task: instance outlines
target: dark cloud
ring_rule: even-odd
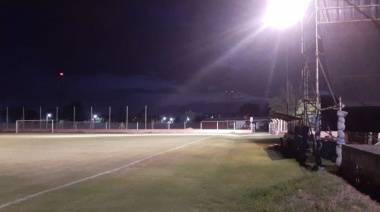
[[[208,1],[199,0],[187,1],[164,0],[160,1],[100,1],[96,0],[86,1],[36,0],[34,1],[2,1],[0,8],[0,23],[2,27],[2,39],[0,39],[0,68],[3,74],[0,84],[2,104],[57,104],[62,98],[67,101],[74,99],[82,100],[86,105],[98,105],[153,104],[163,107],[191,105],[206,105],[225,102],[223,91],[234,90],[239,101],[261,101],[277,93],[285,73],[281,69],[283,55],[279,33],[262,30],[260,20],[263,11],[264,1],[232,1],[228,0]],[[63,71],[65,75],[63,87],[57,73]],[[300,69],[298,63],[293,67],[298,74]],[[58,96],[63,89],[64,97]],[[294,46],[294,52],[299,50]]]

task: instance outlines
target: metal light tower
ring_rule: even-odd
[[[271,25],[277,28],[285,29],[289,24],[284,21],[290,21],[294,23],[295,19],[289,17],[305,9],[304,15],[298,17],[302,19],[301,28],[301,52],[304,58],[304,65],[302,71],[303,103],[304,111],[302,115],[302,128],[309,130],[304,140],[308,140],[312,135],[314,144],[313,149],[315,154],[317,169],[321,168],[321,158],[319,152],[321,148],[321,111],[334,109],[339,111],[337,114],[339,118],[338,129],[337,154],[339,159],[340,156],[338,150],[344,142],[344,117],[348,114],[342,110],[342,105],[341,98],[337,101],[333,91],[331,83],[328,77],[324,66],[325,58],[322,36],[328,34],[323,30],[338,27],[342,23],[350,23],[356,26],[364,21],[373,23],[380,33],[380,0],[278,0],[271,0],[268,8],[273,7],[273,10],[268,9],[268,12],[264,19]],[[321,99],[321,91],[325,92],[329,92],[334,102],[334,105],[322,108]],[[339,40],[342,36],[338,34],[333,39]],[[337,159],[337,166],[341,162]],[[332,44],[325,46],[330,48]],[[357,42],[355,39],[351,42]],[[341,61],[332,61],[337,63]]]
[[[303,119],[308,126],[312,126],[314,127],[317,135],[319,126],[315,126],[319,121],[315,122],[310,117],[315,117],[319,118],[321,110],[325,110],[327,108],[321,108],[321,90],[320,85],[321,79],[326,84],[328,91],[332,97],[337,109],[339,103],[336,99],[326,72],[321,59],[324,55],[323,49],[321,49],[322,45],[321,27],[330,24],[348,23],[364,21],[372,21],[380,30],[380,1],[376,0],[371,1],[355,0],[313,0],[315,4],[311,4],[306,16],[304,18],[302,22],[301,51],[304,57],[304,67],[302,71],[303,86],[304,112]]]
[[[56,116],[57,122],[59,121],[58,118],[58,116],[62,118],[64,118],[58,115],[59,113],[59,108],[61,108],[61,116],[63,113],[62,114],[63,108],[63,101],[64,95],[63,97],[64,87],[64,72],[60,72],[59,75],[60,82],[59,93],[59,100],[58,105],[56,111],[57,111],[57,115]]]

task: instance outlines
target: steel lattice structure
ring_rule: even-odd
[[[380,31],[380,0],[314,0],[313,4],[309,9],[302,23],[302,35],[301,39],[302,47],[301,51],[304,57],[304,66],[302,72],[302,79],[304,111],[303,118],[304,124],[315,130],[316,139],[318,139],[320,135],[320,121],[319,119],[321,111],[328,108],[321,108],[321,102],[320,85],[321,79],[327,85],[328,91],[334,100],[336,106],[339,107],[340,102],[335,97],[322,60],[324,53],[320,31],[321,26],[329,24],[335,24],[353,22],[373,22],[374,26]]]

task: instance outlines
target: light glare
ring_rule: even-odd
[[[267,27],[271,27],[279,29],[284,29],[289,27],[295,24],[300,21],[303,17],[307,9],[308,3],[309,5],[310,0],[269,0],[267,8],[264,18],[264,23]]]

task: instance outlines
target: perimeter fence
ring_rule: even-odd
[[[190,129],[223,130],[249,130],[244,124],[247,121],[241,120],[230,120],[225,121],[221,120],[201,121],[199,113],[186,112],[182,115],[176,117],[164,114],[160,115],[149,115],[146,107],[138,113],[130,113],[128,106],[121,111],[120,108],[113,113],[111,106],[102,110],[96,110],[92,107],[86,108],[67,107],[60,109],[59,107],[47,109],[37,108],[28,108],[24,107],[20,108],[3,108],[0,113],[0,131],[3,132],[84,132],[106,132],[103,130],[110,130],[107,132],[127,130],[177,130]]]
[[[184,123],[159,123],[152,122],[147,124],[138,122],[134,123],[125,123],[123,122],[119,123],[97,122],[99,123],[91,122],[80,122],[62,121],[58,122],[42,120],[18,120],[14,123],[2,123],[0,126],[0,131],[14,131],[18,130],[19,132],[26,131],[51,131],[52,128],[56,130],[61,130],[59,129],[68,130],[83,130],[92,129],[96,130],[105,129],[132,129],[136,130],[151,129],[186,129],[190,128],[195,129],[201,129],[201,124],[199,123],[184,122]]]
[[[200,129],[200,122],[194,122],[194,116],[190,121],[189,117],[184,115],[175,117],[170,115],[171,114],[153,115],[149,114],[147,106],[138,110],[140,112],[130,112],[128,106],[124,107],[116,107],[116,110],[111,110],[115,108],[107,107],[98,108],[92,107],[77,107],[58,107],[45,109],[41,107],[37,108],[18,107],[14,108],[7,107],[3,108],[0,108],[0,129],[13,129],[17,128],[16,123],[18,120],[20,127],[28,129],[43,129],[45,124],[43,122],[53,121],[55,129],[178,129],[191,128]]]

